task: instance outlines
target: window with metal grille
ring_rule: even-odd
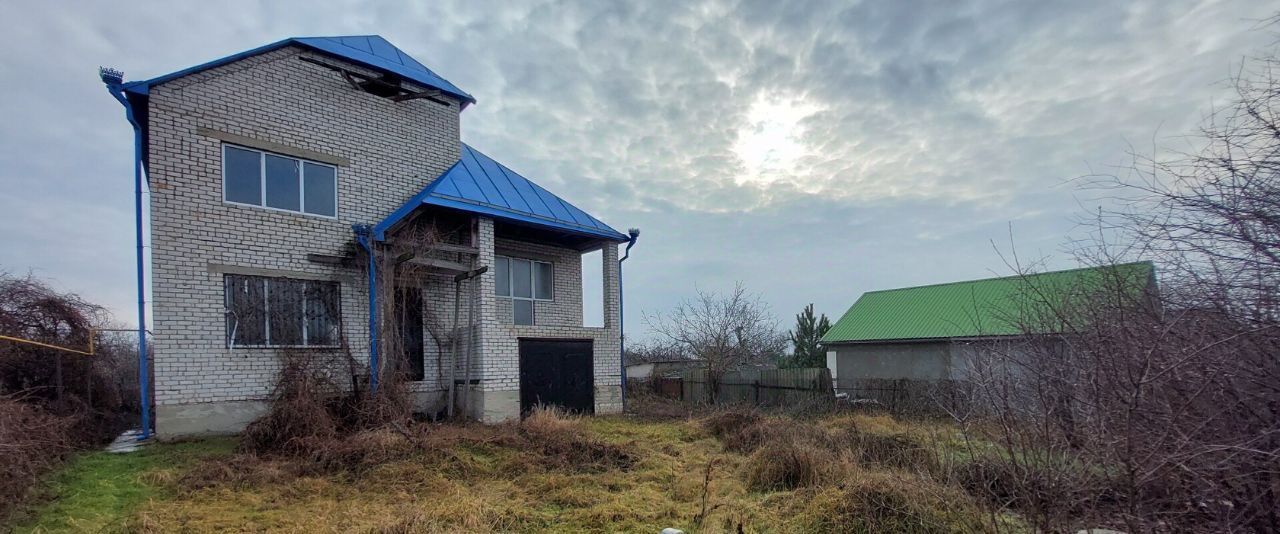
[[[228,275],[224,279],[224,287],[226,314],[226,339],[228,346],[256,346],[279,347],[295,346],[330,347],[337,345],[340,325],[340,290],[337,282],[239,275]]]

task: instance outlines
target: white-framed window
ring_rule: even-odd
[[[336,166],[229,144],[223,144],[223,189],[225,202],[314,215],[325,217],[336,218],[337,201]]]
[[[554,268],[553,263],[498,255],[495,259],[495,294],[500,297],[510,298],[512,302],[513,324],[520,325],[534,325],[534,301],[550,301],[554,299]]]
[[[227,274],[224,278],[224,303],[226,310],[226,339],[228,346],[287,347],[294,346],[317,347],[333,347],[338,345],[340,321],[340,291],[338,282]]]

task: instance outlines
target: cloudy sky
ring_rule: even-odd
[[[1045,258],[1050,268],[1075,266],[1063,244],[1081,231],[1073,220],[1096,205],[1069,182],[1075,177],[1124,165],[1130,149],[1183,145],[1207,112],[1230,97],[1224,81],[1240,61],[1277,41],[1260,23],[1275,7],[1264,1],[1117,1],[669,2],[465,2],[332,2],[320,9],[311,2],[6,2],[0,6],[0,82],[0,270],[33,273],[112,308],[123,322],[132,322],[134,298],[130,127],[95,75],[99,64],[121,68],[129,79],[145,79],[290,36],[380,34],[464,89],[480,102],[463,113],[463,139],[620,229],[639,226],[644,232],[626,267],[628,329],[643,336],[641,313],[666,309],[698,288],[721,291],[739,280],[769,302],[785,327],[806,302],[838,317],[863,291],[1009,274],[992,243],[1026,257]]]

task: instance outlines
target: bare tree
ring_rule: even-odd
[[[716,401],[716,386],[726,372],[751,364],[767,363],[776,359],[785,349],[787,337],[779,331],[777,322],[759,296],[749,294],[742,283],[737,283],[732,291],[726,294],[698,290],[695,298],[685,300],[666,314],[646,316],[646,321],[655,332],[679,346],[683,352],[702,362],[708,376],[708,388],[712,403]]]
[[[1125,176],[1090,177],[1084,187],[1112,196],[1122,208],[1098,214],[1093,238],[1077,244],[1082,261],[1107,266],[1137,257],[1154,260],[1162,275],[1158,294],[1136,289],[1146,285],[1112,270],[1076,287],[1023,287],[1017,312],[1008,318],[1024,332],[1019,341],[984,345],[971,372],[976,391],[978,425],[1000,448],[969,481],[999,505],[1018,508],[1042,530],[1062,529],[1064,521],[1123,525],[1125,531],[1280,531],[1280,247],[1280,80],[1276,76],[1277,58],[1273,55],[1248,62],[1233,80],[1237,98],[1228,106],[1210,115],[1202,131],[1203,149],[1166,159],[1140,158]]]
[[[684,360],[691,358],[683,352],[682,346],[667,339],[657,339],[645,341],[629,341],[624,348],[625,365],[630,365],[653,362]]]
[[[1200,308],[1214,308],[1248,320],[1274,324],[1280,319],[1280,190],[1280,57],[1274,53],[1243,64],[1232,81],[1236,97],[1229,105],[1210,114],[1200,133],[1204,143],[1200,150],[1161,160],[1135,155],[1135,163],[1124,176],[1094,176],[1086,180],[1086,187],[1112,196],[1122,208],[1101,213],[1097,222],[1103,230],[1117,230],[1127,247],[1161,263],[1164,278],[1177,286],[1194,288],[1179,305]]]

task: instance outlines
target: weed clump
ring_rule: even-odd
[[[808,519],[807,530],[827,532],[850,532],[857,533],[890,532],[912,534],[929,534],[991,532],[993,527],[986,522],[981,510],[969,496],[958,490],[921,477],[876,471],[859,471],[846,478],[845,482],[839,485],[815,490],[802,517]]]
[[[810,443],[790,441],[784,441],[763,446],[754,452],[746,462],[747,487],[757,491],[790,490],[819,484],[827,473],[840,469],[836,456],[830,451]]]
[[[932,472],[936,470],[937,459],[935,452],[911,436],[904,434],[879,434],[850,429],[843,434],[843,442],[855,455],[859,463],[897,469]]]
[[[518,433],[525,441],[542,455],[547,463],[555,467],[597,471],[612,469],[628,470],[635,462],[635,457],[623,447],[591,437],[582,427],[580,420],[555,409],[539,408],[530,413],[518,426]]]
[[[242,454],[229,457],[199,462],[180,475],[176,481],[176,486],[184,491],[191,492],[213,487],[225,487],[239,489],[250,488],[289,481],[300,476],[311,474],[305,464],[286,460],[261,458],[251,455]],[[151,474],[151,482],[163,484],[169,482],[170,472],[164,470],[162,475]]]
[[[763,417],[754,411],[726,410],[714,414],[706,418],[702,422],[703,427],[713,436],[723,439],[759,422]]]

